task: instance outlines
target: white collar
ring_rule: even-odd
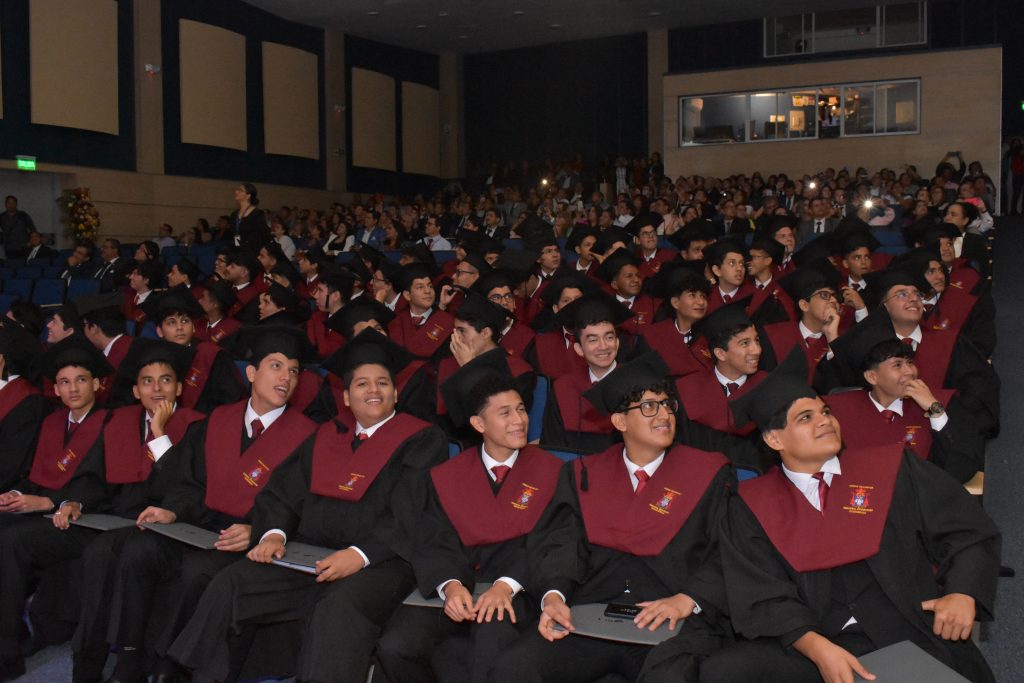
[[[70,410],[68,410],[68,421],[67,419],[68,424],[75,423],[81,425],[89,415],[91,411],[83,415],[80,419],[76,420],[74,419]]]
[[[725,296],[733,297],[736,295],[740,288],[739,286],[731,291],[727,292],[721,288],[721,285],[719,285],[718,290],[720,294],[724,301]]]
[[[492,481],[496,481],[496,476],[493,470],[494,467],[503,466],[513,467],[520,452],[518,448],[503,462],[498,461],[491,457],[486,451],[482,443],[480,447],[481,458],[487,472]]]
[[[5,380],[0,380],[0,391],[4,388],[11,382],[18,378],[21,375],[12,374]]]
[[[818,498],[818,482],[812,474],[791,471],[782,464],[783,473],[798,489],[815,509],[820,511],[821,507]],[[831,486],[834,475],[841,475],[841,467],[838,457],[834,456],[824,463],[819,471],[824,473],[825,483]]]
[[[651,253],[648,257],[648,255],[643,255],[644,261],[649,262],[654,259],[657,253],[658,249],[657,246]]]
[[[601,378],[596,377],[592,370],[588,364],[588,374],[591,384],[594,384],[607,377],[610,373],[614,371],[617,366],[617,360],[616,360],[605,373]]]
[[[923,299],[921,304],[932,305],[937,305],[941,295],[937,293],[928,299]]]
[[[799,331],[801,336],[801,339],[805,339],[809,337],[817,339],[823,335],[823,332],[814,333],[808,329],[801,319],[798,324]]]
[[[377,430],[389,421],[395,417],[397,411],[393,411],[389,416],[369,427],[364,427],[357,422],[356,425],[356,433],[357,435],[365,433],[367,438],[372,437]]]
[[[250,282],[245,282],[245,283],[238,285],[233,285],[237,292],[247,287],[252,283]]]
[[[636,472],[642,469],[647,473],[649,478],[653,477],[657,470],[663,462],[667,451],[663,451],[655,460],[643,467],[633,463],[628,457],[624,446],[622,453],[622,457],[630,477],[630,483],[635,492],[639,480],[636,477]]]
[[[616,298],[619,302],[624,304],[628,307],[632,306],[634,302],[636,297],[623,297],[620,295],[616,294]]]
[[[506,336],[513,326],[514,326],[515,322],[514,320],[511,320],[503,330],[502,329],[501,336],[503,340],[505,336]]]
[[[678,333],[684,336],[690,335],[692,339],[693,333],[692,328],[685,332],[681,330],[679,326],[679,321],[677,317],[673,322],[676,329]]]
[[[884,410],[890,410],[902,417],[903,415],[903,400],[900,398],[895,399],[888,407],[884,406],[877,401],[869,389],[867,394],[871,402],[878,411],[880,412]]]
[[[589,270],[590,264],[584,267],[581,267],[581,261],[577,260],[576,266],[576,270],[580,272],[585,272]]]
[[[125,335],[119,334],[112,338],[110,342],[106,345],[102,351],[104,356],[108,356],[112,349],[112,347],[116,341]]]
[[[773,277],[769,270],[769,276],[767,280],[763,282],[759,281],[754,277],[754,282],[755,286],[766,287],[772,283]]]
[[[416,316],[418,315],[421,319],[420,325],[424,324],[429,317],[432,313],[433,309],[432,307],[427,309],[421,314],[413,313],[411,306],[408,310],[409,310],[410,317]]]
[[[858,282],[853,279],[851,274],[848,279],[849,286],[856,289],[863,286],[866,286],[866,282],[862,279],[862,280]]]
[[[904,336],[896,333],[897,338],[901,340],[905,338],[911,338],[914,342],[914,349],[916,350],[917,346],[921,343],[923,337],[922,330],[919,324],[910,335]]]
[[[263,415],[257,414],[253,408],[250,399],[247,403],[244,419],[244,423],[246,431],[249,437],[252,437],[252,431],[251,424],[253,420],[258,418],[261,422],[265,431],[280,417],[287,408],[287,404],[279,408],[270,411]]]
[[[135,298],[136,304],[140,304],[146,301],[149,296],[154,290],[150,289],[145,292],[137,293]]]
[[[725,376],[715,367],[713,370],[717,380],[724,388],[728,383],[733,383],[741,387],[744,385],[748,378],[746,374],[741,375],[738,379],[731,380]]]

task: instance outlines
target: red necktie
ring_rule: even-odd
[[[901,338],[901,343],[913,347],[914,343],[914,340],[910,337],[906,337],[902,339]]]
[[[819,359],[827,353],[828,347],[828,340],[823,336],[815,337],[811,336],[804,338],[808,349],[812,351],[814,356]]]
[[[72,436],[78,427],[79,423],[72,420],[68,422],[67,431],[67,435],[69,439]]]
[[[637,494],[641,493],[650,477],[648,473],[642,469],[638,469],[634,474],[637,480],[637,485],[635,491],[636,495]]]
[[[259,418],[255,418],[250,424],[253,439],[258,438],[263,432],[265,428],[263,424]]]
[[[506,465],[497,465],[490,468],[495,477],[495,482],[500,486],[512,468]]]
[[[887,409],[881,411],[881,415],[887,422],[891,423],[895,421],[897,415],[894,411]]]
[[[935,304],[926,304],[928,303],[924,304],[924,311],[925,315],[926,315],[930,314],[935,307]]]
[[[765,289],[766,285],[761,283],[756,283],[755,285],[757,290],[761,290]]]
[[[829,488],[828,484],[825,480],[823,472],[817,472],[812,477],[818,481],[818,496],[820,509],[823,515],[824,514],[827,498],[828,488]]]
[[[724,303],[728,303],[732,300],[733,296],[734,295],[723,295],[723,301]]]
[[[419,327],[423,322],[423,315],[411,315],[412,324],[416,327]]]
[[[571,348],[574,341],[574,338],[572,334],[563,332],[563,337],[567,348]]]
[[[738,383],[734,382],[729,382],[725,384],[726,392],[727,397],[733,395],[737,391],[738,391],[740,387]]]

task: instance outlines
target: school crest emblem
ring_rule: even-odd
[[[78,456],[69,448],[57,462],[57,467],[61,472],[65,472],[70,467],[71,463]]]
[[[904,442],[911,447],[917,445],[917,432],[922,428],[918,425],[908,425],[906,428],[906,432],[904,436]]]
[[[193,366],[186,377],[185,382],[189,386],[194,388],[198,387],[200,376],[200,371],[197,367]]]
[[[528,484],[524,483],[518,497],[512,501],[512,506],[518,510],[526,510],[533,496],[539,489]]]
[[[849,513],[865,515],[874,511],[870,506],[870,497],[874,488],[875,487],[863,485],[850,485],[850,503],[842,508]]]
[[[358,484],[359,480],[365,478],[365,475],[360,474],[356,473],[350,473],[350,477],[345,484],[339,484],[338,488],[343,491],[351,491]]]
[[[257,465],[253,468],[242,475],[245,481],[250,485],[254,487],[259,487],[263,478],[270,473],[270,468],[261,460],[257,460]]]
[[[658,514],[665,515],[669,514],[671,506],[675,498],[680,495],[680,492],[665,487],[662,497],[655,503],[649,504],[650,509]]]
[[[436,323],[433,323],[430,330],[425,335],[432,341],[439,341],[441,335],[444,331],[444,327]]]

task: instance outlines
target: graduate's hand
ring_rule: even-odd
[[[350,576],[363,568],[364,561],[361,555],[352,548],[336,551],[326,558],[316,562],[317,582],[330,582]]]
[[[826,638],[815,632],[808,632],[794,643],[794,648],[809,658],[817,667],[825,683],[854,683],[854,673],[858,674],[867,680],[875,680],[875,676],[866,670],[850,652],[836,645]]]
[[[0,502],[0,512],[16,513],[45,512],[53,509],[54,503],[47,497],[31,495],[10,492],[2,496],[6,499]]]
[[[926,384],[921,379],[916,379],[907,383],[905,397],[911,399],[923,410],[928,410],[933,403],[937,402],[937,399]]]
[[[459,290],[454,286],[446,284],[442,286],[438,299],[438,306],[441,310],[445,310],[455,297]]]
[[[461,582],[454,580],[448,582],[444,587],[445,596],[444,613],[454,622],[472,621],[478,614],[474,606],[472,595]]]
[[[281,559],[285,554],[285,545],[284,538],[279,534],[273,533],[269,535],[247,553],[247,558],[252,561],[260,563],[270,563],[275,559]]]
[[[458,332],[451,334],[449,344],[452,355],[460,367],[465,365],[475,357],[473,351],[465,341],[463,341],[460,334]]]
[[[839,313],[838,306],[833,305],[824,323],[822,330],[826,339],[830,344],[835,341],[838,336],[838,330],[841,317]]]
[[[136,525],[141,527],[142,523],[171,524],[176,521],[176,514],[172,511],[154,506],[150,506],[142,511],[136,521]]]
[[[150,424],[150,432],[151,440],[165,435],[165,428],[167,423],[173,414],[174,406],[173,401],[164,399],[157,402],[154,408],[152,418]]]
[[[669,624],[669,629],[674,630],[677,622],[686,619],[692,614],[696,604],[694,600],[685,594],[680,593],[673,596],[657,600],[637,603],[637,606],[644,608],[634,618],[635,625],[641,629],[649,626],[649,631],[655,631],[668,618]]]
[[[513,592],[512,587],[503,581],[495,581],[491,588],[486,591],[478,600],[476,606],[476,619],[477,623],[491,622],[496,611],[498,621],[503,621],[506,612],[512,623],[516,623],[515,613],[512,604]]]
[[[945,640],[965,640],[970,637],[975,617],[975,600],[969,595],[958,593],[951,593],[941,598],[923,601],[921,606],[923,610],[934,612],[933,632]]]
[[[538,626],[539,634],[550,642],[566,637],[575,630],[571,620],[571,611],[569,607],[559,595],[552,593],[544,601],[543,610]],[[554,628],[556,624],[560,625],[564,630],[559,631]]]
[[[218,539],[214,545],[215,549],[227,552],[237,552],[244,551],[249,545],[251,530],[251,526],[244,524],[234,524],[221,531]]]
[[[75,502],[65,502],[54,514],[52,520],[55,527],[62,530],[68,529],[71,521],[81,518],[81,507],[79,503]]]
[[[866,305],[860,293],[848,286],[844,286],[842,289],[842,298],[844,304],[856,310],[864,309]]]

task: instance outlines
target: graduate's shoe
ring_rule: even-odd
[[[187,680],[183,670],[178,664],[171,660],[166,658],[160,658],[155,665],[153,673],[150,679],[150,683],[181,683]]]
[[[146,683],[147,680],[144,651],[134,648],[121,648],[118,652],[116,665],[112,674],[104,683]]]
[[[0,660],[0,683],[13,680],[25,674],[26,670],[25,662],[22,657],[11,658],[13,659]]]

